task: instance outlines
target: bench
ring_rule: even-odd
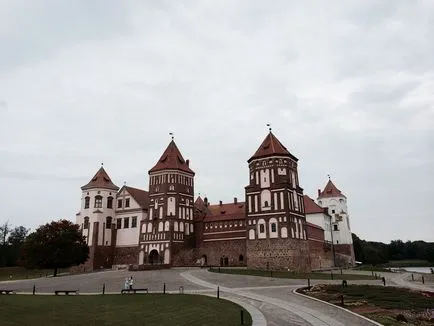
[[[66,295],[70,295],[68,294],[73,293],[77,295],[78,294],[78,290],[56,290],[54,291],[55,295],[57,295],[61,293],[64,293]]]
[[[126,294],[124,293],[132,294],[130,293],[136,294],[137,292],[141,292],[148,293],[148,289],[146,288],[142,288],[144,289],[123,289],[121,290],[121,294]]]
[[[14,293],[14,290],[8,290],[0,289],[0,295],[7,294],[5,295],[12,294]]]

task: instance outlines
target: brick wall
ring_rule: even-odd
[[[121,265],[138,264],[139,256],[139,247],[137,246],[133,246],[129,247],[115,247],[114,252],[113,261],[113,265]]]
[[[310,258],[308,241],[288,238],[286,239],[274,239],[252,240],[247,240],[247,265],[250,268],[265,269],[268,267],[270,269],[277,270],[281,269],[299,271],[310,271]]]
[[[327,244],[321,241],[309,240],[309,252],[310,256],[311,270],[317,270],[328,269],[334,267],[333,253],[331,244]]]
[[[336,259],[336,265],[339,266],[344,267],[351,266],[355,266],[355,260],[354,249],[352,244],[334,244]]]
[[[206,256],[206,264],[212,266],[223,266],[227,262],[227,266],[245,266],[246,262],[246,240],[229,240],[225,241],[215,241],[203,242],[198,250],[198,257],[199,259],[204,256]]]

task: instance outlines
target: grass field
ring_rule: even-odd
[[[57,325],[144,325],[148,326],[155,325],[209,325],[240,325],[241,307],[229,301],[200,295],[181,295],[146,294],[142,295],[56,296],[36,296],[18,295],[0,296],[0,313],[2,326],[23,325],[42,325],[46,326]],[[244,325],[251,325],[251,316],[244,310]]]
[[[412,325],[430,325],[429,320],[431,313],[434,313],[434,296],[429,297],[427,294],[424,295],[420,292],[402,288],[365,285],[350,285],[344,288],[337,285],[322,285],[312,287],[310,291],[301,291],[304,293],[337,305],[341,305],[341,295],[344,295],[344,306],[349,309],[355,312],[366,316],[388,326],[402,325],[402,323],[397,321],[396,316],[400,314],[404,315]]]
[[[53,275],[53,269],[47,270],[37,270],[39,269],[29,270],[22,267],[0,267],[0,281],[9,280],[26,279],[42,277],[49,276]],[[67,272],[69,269],[59,269],[58,272],[59,273]]]
[[[252,276],[273,277],[279,278],[302,279],[332,279],[332,273],[301,273],[285,271],[254,270],[245,269],[241,269],[219,268],[211,268],[210,271],[212,272],[229,274],[248,275]],[[338,271],[333,271],[333,279],[338,280],[371,280],[375,278],[370,275],[343,274]]]

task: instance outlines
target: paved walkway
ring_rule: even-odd
[[[300,287],[301,280],[275,279],[263,278],[246,276],[210,273],[204,270],[195,270],[182,272],[181,276],[194,284],[217,291],[217,284],[218,284],[220,291],[226,295],[232,295],[257,306],[264,314],[267,320],[267,325],[300,325],[305,326],[309,325],[318,326],[339,326],[352,325],[371,326],[375,324],[359,316],[333,306],[291,293],[295,288]],[[250,287],[230,287],[230,285],[242,283],[247,284],[257,282],[262,283],[262,286]],[[219,283],[213,283],[208,280],[214,280],[218,279]],[[286,283],[286,285],[282,284],[274,285],[275,280],[278,283]]]

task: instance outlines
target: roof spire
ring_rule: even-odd
[[[101,167],[103,167],[104,163],[102,161],[101,163]]]
[[[265,125],[270,128],[268,128],[270,133],[272,130],[271,125],[272,124],[268,123]]]
[[[174,140],[174,134],[175,133],[171,132],[168,134],[170,135],[172,140]]]
[[[331,177],[329,173],[328,175],[327,175],[329,180],[331,180]]]

